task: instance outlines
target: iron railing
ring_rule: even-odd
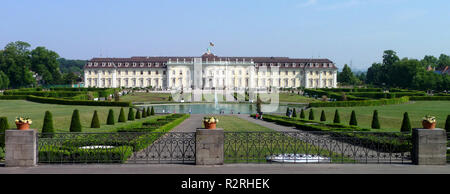
[[[41,163],[135,163],[195,163],[195,133],[177,132],[154,132],[132,133],[60,133],[48,134],[38,133],[38,162]]]
[[[225,132],[224,147],[224,159],[225,163],[270,163],[274,162],[287,163],[411,163],[411,151],[412,147],[410,134],[396,133],[380,133],[358,132]]]

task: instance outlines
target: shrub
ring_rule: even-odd
[[[118,122],[126,122],[126,118],[125,115],[124,110],[125,109],[121,108],[119,116],[119,118]]]
[[[70,132],[82,132],[82,127],[80,121],[80,117],[79,112],[76,108],[73,112],[72,118],[70,126]]]
[[[173,99],[171,95],[168,97],[168,101],[173,101]]]
[[[48,137],[52,137],[54,132],[53,122],[52,115],[50,111],[46,111],[45,113],[43,126],[42,129],[42,133],[46,133],[47,138]]]
[[[131,121],[135,120],[135,116],[133,108],[129,108],[128,119],[130,121]]]
[[[353,110],[351,114],[351,116],[350,120],[349,125],[353,126],[357,126],[357,122],[356,115],[355,111]]]
[[[401,126],[401,130],[399,131],[404,132],[411,132],[411,126],[409,117],[407,112],[405,112],[403,118],[402,124]]]
[[[300,117],[301,119],[305,119],[306,118],[303,107],[301,110]]]
[[[151,112],[150,107],[147,107],[147,111],[146,109],[147,113],[147,116],[151,116]]]
[[[446,120],[445,129],[447,133],[450,133],[450,115],[448,115]]]
[[[378,118],[378,114],[377,110],[374,110],[372,122],[371,127],[373,129],[380,129],[380,124]]]
[[[289,116],[289,113],[290,109],[288,107],[286,111],[286,116]]]
[[[336,124],[340,123],[340,116],[338,110],[336,109],[334,117],[333,123],[337,123]]]
[[[295,118],[297,118],[297,115],[296,110],[297,109],[293,108],[293,115],[291,115]]]
[[[151,116],[155,115],[155,112],[153,107],[151,107],[151,114],[149,115],[153,115]]]
[[[308,105],[311,107],[341,107],[362,106],[376,106],[383,105],[398,104],[402,104],[408,102],[410,98],[406,96],[405,97],[389,99],[369,100],[365,100],[345,101],[325,102],[313,102]]]
[[[0,117],[0,147],[4,147],[5,145],[5,131],[10,128],[9,127],[7,117]]]
[[[142,118],[146,118],[147,116],[147,112],[145,108],[142,110]]]
[[[138,119],[141,119],[141,112],[142,111],[138,110],[136,112],[136,117],[134,118]]]
[[[114,115],[114,111],[111,109],[110,108],[108,115],[107,121],[107,125],[114,125],[115,123]]]
[[[321,114],[320,121],[326,121],[326,118],[324,110],[322,110]]]
[[[97,112],[95,109],[92,119],[91,124],[91,128],[100,128],[100,124]]]
[[[313,109],[310,109],[309,116],[309,120],[314,120],[314,114]]]

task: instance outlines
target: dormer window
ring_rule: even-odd
[[[125,66],[128,67],[129,65],[129,63],[125,63]]]
[[[118,63],[118,67],[122,66],[121,65],[121,63]]]
[[[136,67],[136,63],[133,63],[133,67]]]

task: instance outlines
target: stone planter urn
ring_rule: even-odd
[[[204,122],[205,128],[208,129],[216,129],[216,124],[218,123],[212,123]]]
[[[422,125],[424,129],[434,129],[436,126],[436,118],[433,116],[427,115],[423,118],[422,123]]]
[[[423,120],[422,123],[423,128],[426,129],[434,129],[436,126],[436,122],[431,123],[425,120]]]
[[[29,130],[30,126],[30,124],[28,123],[16,122],[17,129],[20,130]]]
[[[219,120],[217,118],[213,117],[204,117],[203,122],[205,126],[206,129],[216,129],[216,125]]]

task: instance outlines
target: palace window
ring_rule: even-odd
[[[140,71],[140,74],[143,75],[143,71]]]

